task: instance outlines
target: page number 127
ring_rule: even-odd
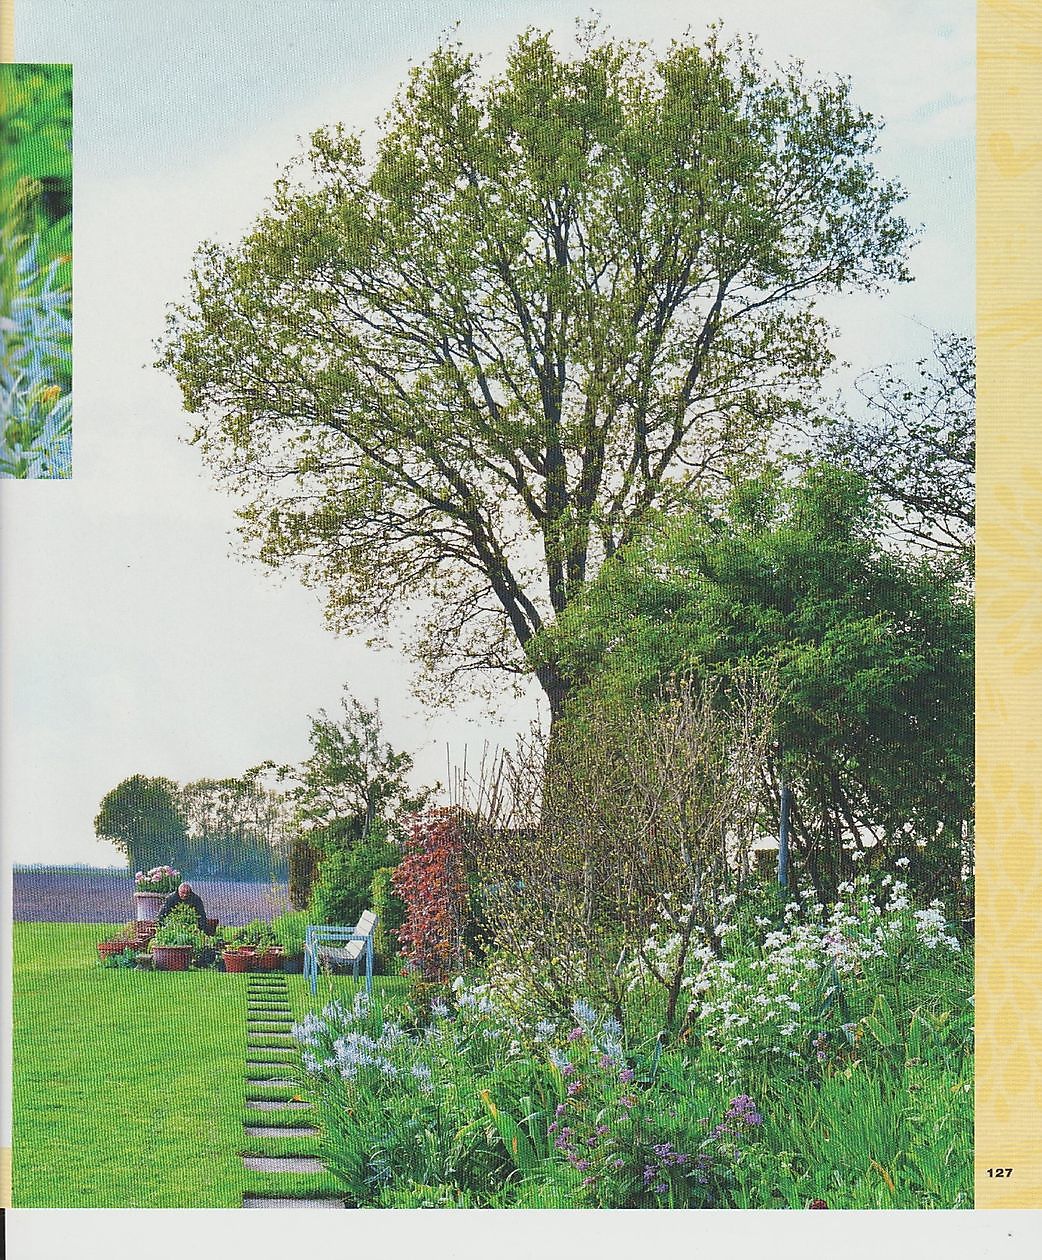
[[[1010,1178],[1013,1174],[1013,1168],[1000,1168],[989,1168],[986,1170],[989,1177],[996,1178]]]

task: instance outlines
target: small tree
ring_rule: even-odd
[[[461,969],[466,957],[464,937],[469,895],[464,862],[463,829],[458,811],[450,809],[433,809],[415,816],[411,821],[403,859],[392,877],[393,889],[406,905],[406,918],[397,931],[401,952],[426,981],[442,981]]]
[[[397,845],[406,835],[401,819],[422,807],[430,791],[415,792],[408,781],[413,764],[411,754],[396,751],[383,737],[379,708],[367,709],[345,687],[341,703],[342,717],[339,721],[322,710],[310,717],[311,756],[299,766],[277,767],[280,778],[294,783],[287,793],[296,810],[296,831],[290,855],[290,895],[293,906],[303,910],[309,903],[324,855],[335,850],[346,851],[374,837]],[[376,866],[393,860],[386,852]]]
[[[504,758],[496,775],[480,790],[472,845],[483,880],[484,907],[495,943],[547,1004],[563,1009],[578,994],[596,996],[622,1017],[625,995],[622,964],[637,957],[664,992],[666,1024],[674,1023],[686,956],[696,940],[719,952],[722,925],[727,923],[751,838],[758,771],[767,750],[773,703],[770,687],[746,671],[723,683],[682,679],[667,687],[649,709],[635,702],[606,705],[588,697],[571,705],[549,751],[537,741]],[[664,924],[676,938],[676,950],[668,960],[649,955],[648,939]]]

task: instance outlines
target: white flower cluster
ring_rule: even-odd
[[[759,915],[753,922],[763,933],[759,948],[736,959],[718,958],[707,942],[699,941],[686,954],[682,984],[698,1033],[735,1061],[748,1056],[778,1056],[796,1059],[821,1051],[823,1032],[847,1043],[854,1038],[855,1022],[844,1018],[842,998],[849,999],[866,990],[878,961],[900,958],[905,969],[914,965],[913,958],[941,950],[959,952],[961,946],[945,922],[942,904],[935,901],[926,909],[913,909],[906,884],[888,877],[875,889],[869,875],[839,885],[840,900],[827,909],[808,891],[784,907],[781,924],[773,928],[770,919]],[[660,973],[667,974],[677,967],[681,937],[664,934],[646,942],[644,950]],[[646,982],[645,968],[638,962],[630,968],[630,988]]]

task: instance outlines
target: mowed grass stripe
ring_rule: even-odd
[[[239,1208],[250,1179],[241,1166],[243,1086],[241,1025],[242,989],[223,973],[206,970],[180,973],[99,968],[94,943],[111,935],[112,925],[18,923],[14,925],[13,1202],[16,1207],[69,1208]]]

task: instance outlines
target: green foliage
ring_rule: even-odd
[[[199,929],[195,910],[188,906],[175,906],[163,920],[151,941],[151,946],[190,946],[197,950],[201,949],[208,943],[205,936]]]
[[[972,958],[934,914],[908,904],[902,889],[883,890],[889,901],[878,916],[857,897],[857,915],[835,906],[816,936],[817,906],[794,907],[770,920],[754,896],[738,910],[717,989],[689,993],[697,1005],[726,1000],[734,1017],[720,1037],[691,1028],[679,1039],[663,1036],[658,1007],[635,994],[623,1025],[581,1000],[551,1019],[515,1003],[507,977],[454,982],[450,1000],[437,994],[418,1023],[414,1004],[386,996],[376,1001],[336,999],[303,1021],[304,1066],[323,1124],[330,1168],[360,1207],[440,1201],[478,1207],[805,1208],[816,1198],[835,1208],[964,1208],[972,1206]],[[773,1021],[746,981],[769,985],[782,970],[801,1011],[781,1013],[804,1027],[798,1053],[751,1054],[740,1042]],[[850,1005],[848,1037],[829,1013],[826,983],[814,997],[814,972],[844,951],[851,951],[839,965]]]
[[[289,959],[303,956],[306,937],[306,928],[310,920],[306,912],[297,912],[277,916],[271,923],[271,931]]]
[[[68,477],[71,473],[71,66],[29,65],[0,65],[0,477]]]
[[[105,795],[94,823],[96,836],[115,845],[126,854],[131,868],[146,871],[162,864],[175,862],[183,869],[182,855],[186,852],[187,830],[177,785],[168,779],[133,775]]]
[[[106,968],[127,970],[137,968],[137,950],[132,944],[128,943],[125,949],[117,954],[110,954],[100,961],[99,965]]]
[[[259,951],[263,951],[279,944],[273,925],[258,919],[254,919],[247,924],[225,932],[225,939],[235,946],[250,946]]]
[[[391,866],[384,866],[374,870],[370,893],[370,907],[377,916],[377,922],[374,932],[374,951],[384,968],[388,968],[398,952],[397,932],[405,921],[407,906],[394,891],[392,884],[395,868]]]
[[[530,29],[513,41],[503,72],[483,76],[478,58],[448,37],[410,76],[381,124],[374,162],[366,164],[361,139],[337,127],[318,130],[248,235],[235,246],[206,243],[198,250],[188,301],[172,311],[160,363],[177,378],[204,458],[247,501],[240,515],[245,538],[264,564],[293,566],[328,595],[328,619],[337,627],[380,626],[396,608],[431,608],[412,646],[418,659],[468,678],[485,669],[530,672],[527,646],[655,507],[668,508],[682,488],[711,481],[732,463],[758,459],[776,426],[802,413],[829,358],[828,329],[813,308],[818,295],[903,281],[909,229],[896,212],[904,194],[872,166],[879,124],[854,104],[844,80],[810,80],[799,66],[768,70],[750,41],[681,37],[660,53],[581,24],[579,54],[560,55],[550,36]],[[556,715],[566,689],[545,657],[534,669]]]
[[[397,751],[382,737],[383,729],[379,708],[367,709],[345,689],[341,702],[342,718],[331,718],[324,709],[311,716],[309,738],[312,754],[299,768],[279,767],[280,776],[297,781],[288,794],[296,804],[298,822],[307,830],[300,838],[304,846],[321,849],[333,844],[350,844],[376,830],[402,834],[399,818],[421,807],[429,792],[414,793],[408,781],[414,763],[410,754]],[[301,883],[306,882],[308,853],[300,853]]]
[[[330,847],[322,856],[309,907],[310,922],[353,926],[364,911],[371,908],[373,879],[380,868],[396,864],[401,856],[401,847],[377,833],[349,848]]]
[[[5,191],[28,179],[41,186],[42,195],[33,209],[39,217],[35,227],[45,230],[59,224],[64,235],[54,239],[52,253],[67,253],[71,246],[70,223],[72,204],[72,68],[66,64],[6,64],[0,70],[0,185]]]
[[[817,465],[790,485],[774,474],[740,483],[718,509],[660,518],[617,557],[546,635],[542,650],[610,706],[635,693],[650,698],[664,679],[679,673],[729,672],[743,664],[767,664],[776,672],[780,692],[763,803],[763,830],[776,835],[779,780],[793,787],[793,849],[802,868],[823,895],[854,868],[844,844],[858,848],[865,832],[877,836],[876,858],[909,856],[911,881],[947,895],[958,892],[964,856],[963,833],[973,806],[973,608],[959,577],[925,559],[890,554],[880,545],[876,500],[857,474]]]

